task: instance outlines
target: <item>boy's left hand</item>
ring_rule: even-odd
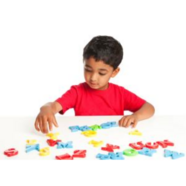
[[[131,115],[127,115],[122,117],[119,121],[119,126],[126,127],[126,128],[130,126],[131,124],[133,129],[135,127],[136,127],[138,120],[137,115],[133,114]]]

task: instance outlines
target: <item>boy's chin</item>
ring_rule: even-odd
[[[99,88],[99,86],[95,85],[93,85],[89,84],[89,87],[93,89],[98,90]]]
[[[90,83],[87,83],[90,88],[97,90],[100,88],[98,85],[94,85]]]
[[[89,86],[91,89],[98,90],[105,90],[106,88],[98,86],[99,85],[93,85],[89,84]]]

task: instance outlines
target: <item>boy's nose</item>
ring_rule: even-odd
[[[93,74],[90,79],[91,79],[92,82],[95,82],[97,77],[96,74]]]

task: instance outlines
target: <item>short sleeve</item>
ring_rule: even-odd
[[[141,108],[146,101],[130,91],[126,89],[124,89],[124,110],[129,110],[127,111],[135,112]]]
[[[63,114],[69,109],[74,108],[76,103],[77,97],[77,90],[75,86],[71,86],[71,88],[59,98],[54,101],[58,102],[62,106],[63,110],[58,113]]]

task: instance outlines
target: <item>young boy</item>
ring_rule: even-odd
[[[143,99],[139,97],[135,94],[129,91],[123,87],[115,84],[109,83],[110,78],[112,78],[116,76],[120,70],[119,65],[121,63],[123,56],[123,50],[121,44],[116,40],[112,37],[108,36],[97,36],[92,39],[85,47],[83,52],[84,72],[85,82],[78,85],[71,86],[70,90],[69,90],[60,97],[53,102],[49,102],[40,108],[40,112],[37,117],[35,121],[35,129],[44,133],[48,133],[48,128],[52,131],[52,125],[58,127],[58,125],[55,116],[56,113],[64,114],[68,109],[73,108],[76,116],[111,115],[124,115],[124,110],[128,110],[134,113],[131,115],[123,116],[119,121],[119,125],[125,127],[129,127],[131,124],[133,128],[136,126],[138,121],[149,118],[153,115],[155,111],[154,107]]]

